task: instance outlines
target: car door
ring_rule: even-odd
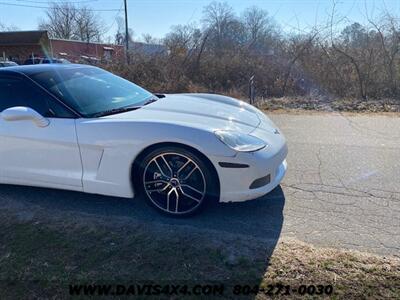
[[[77,189],[82,189],[82,167],[75,126],[75,120],[70,112],[61,104],[38,86],[23,76],[0,75],[0,112],[12,107],[22,106],[31,108],[49,120],[48,126],[41,127],[29,120],[7,121],[0,115],[0,182]]]

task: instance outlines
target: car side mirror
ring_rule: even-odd
[[[50,123],[50,121],[34,110],[30,108],[26,107],[11,107],[1,112],[1,117],[6,121],[31,121],[37,125],[39,127],[47,127]]]

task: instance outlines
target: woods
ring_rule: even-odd
[[[314,26],[307,30],[296,28],[291,32],[284,31],[265,10],[254,7],[249,8],[239,15],[226,3],[214,2],[204,8],[201,23],[197,26],[193,24],[175,26],[161,42],[167,50],[163,53],[148,55],[141,53],[131,53],[130,66],[120,65],[107,67],[123,76],[155,91],[178,92],[192,92],[209,91],[243,97],[247,96],[249,78],[254,75],[258,97],[304,96],[308,95],[321,96],[329,98],[342,97],[356,98],[364,100],[386,98],[399,99],[400,61],[400,23],[397,17],[386,12],[376,19],[370,19],[364,24],[345,21],[335,16],[334,10],[325,23]]]

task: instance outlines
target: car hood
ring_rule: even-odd
[[[212,130],[220,129],[240,131],[245,133],[249,133],[259,126],[261,121],[257,113],[253,107],[243,102],[228,97],[208,94],[170,94],[161,99],[142,108],[134,111],[108,116],[105,118],[118,119],[131,119],[137,121],[152,121],[172,123]]]

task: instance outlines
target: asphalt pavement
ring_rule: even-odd
[[[296,237],[307,242],[319,245],[348,248],[384,254],[400,255],[400,117],[393,115],[359,115],[337,114],[285,115],[272,115],[272,118],[287,136],[290,152],[288,160],[289,171],[282,185],[286,199],[285,203],[282,235]]]

